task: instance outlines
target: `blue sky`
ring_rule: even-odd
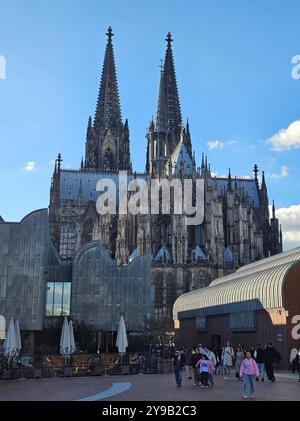
[[[123,118],[129,119],[132,158],[135,169],[143,170],[145,164],[146,132],[151,116],[155,113],[159,76],[159,65],[165,51],[165,35],[169,30],[174,38],[173,49],[183,116],[189,118],[193,146],[198,164],[202,152],[206,152],[214,173],[227,174],[229,166],[233,175],[251,175],[254,163],[265,170],[270,200],[274,198],[285,227],[291,232],[290,243],[300,243],[299,145],[300,133],[300,81],[292,78],[292,57],[300,53],[300,1],[260,0],[248,1],[236,0],[136,1],[56,0],[49,2],[42,0],[1,0],[0,19],[0,55],[6,59],[6,80],[0,80],[0,214],[6,220],[18,220],[34,209],[48,206],[50,179],[53,169],[52,159],[61,151],[65,166],[78,168],[83,154],[88,115],[94,113],[106,40],[105,33],[109,25],[113,26],[115,54]],[[265,142],[272,137],[272,143]]]

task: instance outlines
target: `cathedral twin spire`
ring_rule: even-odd
[[[87,131],[85,159],[81,166],[82,169],[88,169],[117,171],[122,169],[131,170],[131,166],[129,146],[129,131],[127,119],[124,125],[122,120],[114,55],[112,39],[114,35],[110,26],[107,32],[107,40],[100,85],[94,121],[90,117]],[[167,45],[164,62],[161,68],[159,91],[155,122],[152,126],[160,138],[155,148],[166,157],[170,156],[180,139],[181,134],[184,133],[184,142],[188,152],[192,158],[191,142],[188,124],[184,130],[183,126],[175,70],[172,48],[172,38],[169,32],[166,38]],[[164,141],[161,136],[165,136]]]
[[[182,119],[177,85],[173,54],[171,44],[173,40],[169,31],[166,38],[167,46],[164,64],[161,68],[158,102],[155,125],[156,131],[165,131],[169,130],[176,133],[180,133],[181,129]]]
[[[115,63],[112,39],[114,35],[110,26],[107,32],[107,41],[103,65],[99,91],[94,119],[89,118],[86,140],[86,148],[84,165],[82,162],[81,168],[85,170],[112,171],[126,170],[131,171],[131,163],[129,145],[129,135],[128,120],[123,124],[122,120]]]
[[[107,41],[102,73],[100,86],[94,121],[94,127],[97,129],[104,128],[106,129],[114,127],[120,127],[122,124],[121,111],[119,97],[117,80],[112,39],[114,35],[110,26],[106,34],[108,38]]]

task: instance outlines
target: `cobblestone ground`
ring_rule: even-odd
[[[235,379],[227,382],[220,376],[215,376],[215,386],[205,389],[193,386],[193,380],[184,379],[182,388],[176,388],[173,374],[149,375],[95,377],[87,378],[55,378],[30,380],[0,381],[0,400],[5,401],[72,401],[82,399],[105,391],[111,388],[113,384],[127,382],[132,385],[129,390],[111,397],[108,401],[170,401],[174,402],[184,400],[199,401],[237,401],[241,400],[241,382]],[[274,401],[295,400],[300,401],[300,383],[297,376],[289,373],[278,373],[276,382],[256,383],[256,400],[264,401]]]

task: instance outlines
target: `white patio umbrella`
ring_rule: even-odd
[[[17,319],[15,322],[15,330],[16,344],[16,348],[19,355],[20,352],[22,347],[21,343],[21,339],[19,323]]]
[[[11,317],[8,327],[6,337],[4,344],[4,355],[7,357],[13,357],[17,355],[17,345],[15,331],[15,327],[13,319]]]
[[[70,332],[68,322],[68,320],[66,316],[64,319],[61,335],[60,344],[60,354],[66,356],[66,357],[70,355],[71,346],[70,337]]]
[[[70,354],[73,354],[75,351],[75,347],[76,349],[75,345],[74,334],[73,324],[71,320],[69,322],[69,326],[70,342]]]
[[[126,353],[126,349],[128,346],[127,336],[125,322],[123,315],[121,315],[119,324],[118,329],[117,335],[116,346],[118,349],[119,353]]]

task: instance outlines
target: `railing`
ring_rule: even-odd
[[[58,365],[39,367],[16,367],[0,368],[0,380],[34,379],[57,377],[78,377],[97,376],[120,375],[153,374],[163,374],[172,372],[172,359],[163,359],[158,357],[156,358],[146,359],[144,363],[113,364],[108,366],[101,366],[101,364],[87,364],[67,366],[65,365]]]

